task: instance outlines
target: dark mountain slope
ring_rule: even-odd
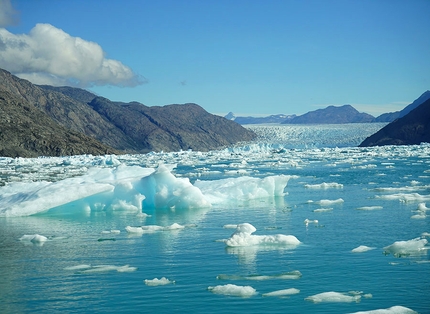
[[[419,144],[423,142],[430,142],[430,99],[429,99],[403,117],[389,124],[376,133],[364,140],[359,146],[362,147],[374,146],[393,145],[410,145]]]
[[[372,122],[374,119],[374,117],[366,113],[360,113],[354,108],[350,105],[345,105],[337,107],[335,106],[330,106],[324,109],[320,109],[313,111],[307,113],[296,117],[282,123],[295,124],[331,124],[354,123],[363,123]]]
[[[48,90],[35,85],[26,80],[20,79],[6,71],[0,69],[0,86],[38,108],[47,114],[55,121],[67,129],[75,131],[97,139],[107,145],[115,148],[119,150],[129,151],[133,151],[135,144],[113,125],[107,121],[95,111],[85,103],[76,100],[65,95],[60,92],[49,89]]]
[[[192,149],[205,151],[218,147],[235,143],[239,141],[245,141],[250,140],[255,137],[254,133],[227,119],[210,114],[199,106],[194,104],[176,105],[171,105],[160,107],[148,107],[137,102],[127,103],[112,102],[105,98],[98,97],[88,104],[96,111],[121,130],[136,142],[140,149],[159,151],[168,151]]]
[[[15,101],[30,105],[38,109],[47,116],[67,130],[87,135],[119,151],[127,153],[143,153],[151,151],[176,151],[181,149],[210,150],[241,141],[248,141],[256,136],[253,132],[244,128],[238,124],[218,116],[210,114],[197,105],[173,105],[162,107],[147,107],[138,103],[115,103],[84,90],[70,87],[36,86],[5,71],[0,69],[0,87],[6,92],[5,97],[13,97]],[[40,130],[34,126],[34,130]],[[37,120],[32,121],[37,124]]]
[[[395,120],[404,116],[417,107],[429,99],[430,99],[430,91],[426,91],[418,98],[410,104],[400,111],[385,113],[375,118],[375,122],[392,122]]]
[[[69,155],[88,154],[98,155],[110,153],[120,153],[103,144],[92,138],[77,132],[67,130],[55,122],[46,114],[23,99],[0,87],[0,156],[15,157],[59,156]]]

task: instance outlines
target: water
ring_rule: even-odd
[[[31,216],[0,217],[0,313],[78,313],[86,312],[109,313],[117,312],[170,313],[349,313],[402,306],[420,313],[430,313],[430,263],[428,246],[396,257],[384,254],[384,248],[395,242],[427,237],[430,230],[428,211],[417,211],[421,203],[430,204],[430,145],[374,148],[335,147],[312,138],[316,128],[320,137],[321,127],[307,127],[303,137],[315,144],[310,148],[291,148],[291,143],[280,144],[284,129],[274,132],[272,143],[265,141],[208,153],[189,152],[109,157],[76,156],[72,158],[0,159],[2,182],[7,186],[14,182],[30,182],[50,179],[62,183],[64,178],[83,175],[91,168],[115,168],[118,164],[156,167],[160,161],[177,165],[172,172],[177,178],[189,178],[192,184],[199,180],[217,182],[221,179],[246,177],[259,178],[284,175],[292,176],[285,189],[288,195],[244,200],[237,195],[209,208],[179,209],[159,209],[143,208],[144,216],[125,210],[83,210],[78,206],[63,206]],[[293,235],[302,242],[298,247],[276,246],[227,247],[221,240],[229,238],[235,230],[223,227],[228,224],[240,224],[248,222],[257,228],[255,235]],[[211,292],[208,288],[228,284],[253,287],[258,293],[250,297],[230,296]],[[317,294],[332,291],[356,297],[358,302],[327,302],[315,303],[304,299]],[[125,226],[171,226],[174,222],[183,225],[184,229],[156,231],[152,233],[132,234],[125,231]],[[290,288],[299,289],[299,293],[281,297],[262,295],[271,292]],[[19,240],[22,235],[45,235],[49,241],[35,243]],[[157,286],[146,285],[144,281],[164,277],[175,283]],[[350,252],[362,244],[372,249],[358,254]],[[299,274],[295,279],[279,279],[282,274]],[[317,186],[324,182],[337,184],[325,189]],[[418,213],[424,214],[418,219],[412,217]],[[305,219],[319,221],[305,224]]]

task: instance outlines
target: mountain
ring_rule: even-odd
[[[234,122],[218,116],[210,114],[196,104],[170,105],[161,107],[157,106],[149,107],[137,102],[127,103],[114,102],[102,97],[96,97],[89,104],[93,109],[121,130],[131,139],[135,142],[140,151],[172,151],[192,149],[206,151],[222,146],[230,145],[240,141],[247,141],[254,138],[255,134]]]
[[[44,113],[24,99],[11,93],[0,87],[0,156],[17,157],[57,156],[68,155],[90,154],[97,155],[113,153],[119,153],[119,151],[115,150],[84,134],[68,130],[57,123]]]
[[[362,147],[392,145],[410,145],[419,144],[423,142],[427,142],[430,143],[430,99],[429,99],[417,107],[404,116],[390,123],[376,133],[364,140],[359,146]]]
[[[405,107],[403,110],[394,112],[386,113],[383,114],[375,118],[375,122],[391,122],[395,120],[404,116],[417,107],[429,99],[430,99],[430,91],[426,91],[417,99],[412,103]]]
[[[233,121],[242,125],[247,124],[256,124],[277,123],[281,123],[285,122],[285,121],[293,118],[297,116],[295,115],[288,115],[282,114],[272,115],[264,117],[250,117],[252,116],[244,117],[237,117],[231,112],[225,116],[225,118]]]
[[[0,87],[3,94],[3,102],[10,101],[10,105],[3,107],[4,116],[20,104],[26,108],[30,108],[31,112],[24,109],[14,113],[16,119],[25,121],[32,120],[32,129],[34,134],[42,133],[45,125],[52,130],[58,127],[58,141],[51,143],[52,149],[41,152],[46,155],[95,153],[102,154],[106,152],[125,153],[145,153],[151,151],[176,151],[182,149],[190,149],[207,151],[238,142],[252,140],[256,135],[251,131],[246,129],[234,122],[208,113],[202,108],[195,104],[173,105],[162,107],[148,107],[138,103],[121,103],[108,100],[81,89],[69,87],[38,86],[17,77],[6,71],[0,69]],[[76,136],[89,144],[100,145],[100,150],[85,150],[83,145],[81,150],[71,148],[67,150],[59,149],[59,153],[54,153],[54,146],[61,148],[60,141],[63,136],[66,144],[68,135],[62,131],[67,131]],[[0,134],[5,134],[5,129],[12,135],[14,119],[4,120],[0,128]],[[12,143],[7,143],[8,138],[3,136],[0,147],[20,145],[19,138]],[[42,119],[33,119],[25,113],[33,115],[36,111],[44,114]],[[3,156],[13,156],[4,150]],[[35,150],[34,154],[40,154],[41,150]],[[14,156],[21,156],[18,151]]]
[[[341,106],[330,106],[324,109],[320,109],[313,111],[307,113],[293,118],[282,123],[293,124],[332,124],[355,123],[364,123],[373,122],[374,117],[366,113],[359,113],[355,108],[350,105],[345,105]]]

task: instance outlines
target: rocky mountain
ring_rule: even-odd
[[[331,124],[354,123],[365,123],[374,121],[374,117],[366,113],[362,113],[358,112],[355,108],[350,105],[345,105],[341,106],[329,106],[324,109],[320,109],[313,111],[307,113],[293,118],[282,123],[295,124]]]
[[[249,124],[257,124],[278,123],[282,123],[295,117],[297,116],[295,115],[288,115],[282,114],[272,115],[264,117],[254,117],[250,116],[246,117],[240,117],[242,116],[237,117],[231,112],[225,116],[226,119],[233,120],[233,121],[242,125]]]
[[[105,98],[96,97],[89,104],[93,109],[121,130],[135,143],[140,151],[173,151],[190,149],[207,151],[216,147],[230,145],[237,142],[250,140],[254,138],[255,134],[237,124],[222,117],[210,114],[196,104],[170,105],[161,107],[155,106],[149,107],[137,102],[125,103],[113,102]]]
[[[430,91],[425,91],[420,97],[400,111],[385,113],[375,118],[375,122],[391,122],[395,120],[404,116],[417,107],[429,99],[430,99]]]
[[[148,107],[138,103],[116,103],[81,89],[68,87],[37,86],[0,69],[0,86],[3,93],[5,102],[11,99],[10,105],[19,103],[29,108],[38,110],[52,120],[50,126],[54,130],[56,125],[74,134],[79,134],[89,143],[98,143],[101,149],[99,153],[109,151],[113,152],[142,153],[153,151],[173,151],[182,149],[207,150],[214,149],[240,141],[247,141],[257,136],[251,131],[246,129],[234,122],[208,113],[196,104],[176,105],[161,107]],[[33,126],[34,133],[42,132],[46,119],[43,124],[37,119],[33,119],[33,123],[39,127]],[[0,132],[4,132],[15,119],[7,121],[3,120],[4,125],[0,125]],[[26,111],[19,111],[16,115],[18,120],[24,120],[30,118],[25,115]],[[3,137],[1,145],[5,146],[18,144],[7,143],[7,137]],[[64,151],[60,149],[61,154],[76,154],[75,150]],[[5,106],[3,110],[12,110],[10,106]],[[48,150],[46,155],[53,155]],[[58,144],[51,142],[53,147]],[[93,140],[88,142],[88,137]],[[84,148],[80,153],[85,153]]]
[[[404,116],[390,123],[376,133],[364,140],[359,146],[362,147],[374,146],[393,145],[408,145],[419,144],[423,142],[430,143],[430,99],[429,99],[417,107]]]
[[[68,130],[57,123],[46,114],[34,106],[24,99],[9,92],[0,87],[0,156],[17,157],[57,156],[68,155],[90,154],[97,155],[115,153],[120,152],[103,144],[93,138],[77,132]]]

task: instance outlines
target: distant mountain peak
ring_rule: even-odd
[[[362,123],[373,122],[374,117],[366,113],[361,113],[357,111],[354,107],[348,104],[340,106],[331,105],[323,109],[318,109],[296,117],[283,123],[298,124],[331,124],[354,123]]]

